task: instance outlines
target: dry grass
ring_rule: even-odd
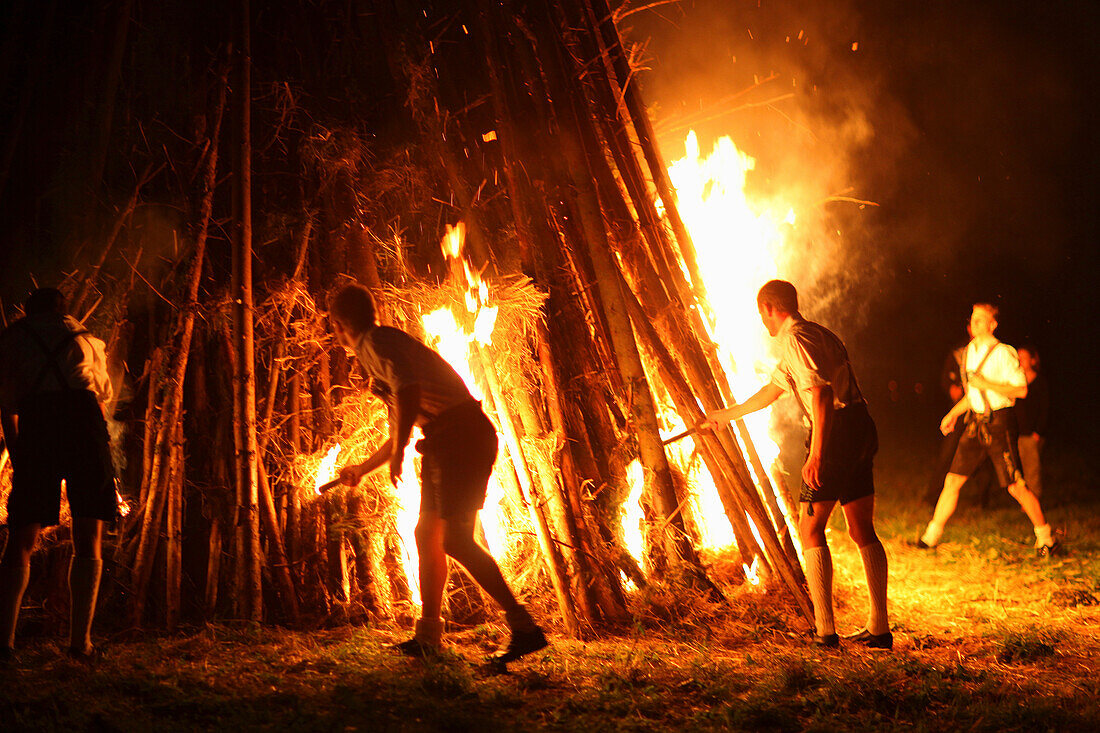
[[[190,630],[176,636],[110,642],[109,655],[93,670],[70,663],[58,651],[61,640],[27,635],[19,664],[0,670],[0,729],[191,730],[195,728],[337,730],[945,730],[1088,730],[1100,727],[1100,635],[1100,515],[1096,501],[1051,498],[1050,520],[1065,533],[1067,553],[1045,563],[1034,558],[1026,519],[1003,500],[992,509],[962,508],[937,552],[921,552],[910,544],[931,510],[911,498],[919,470],[891,468],[880,483],[879,526],[890,559],[891,609],[896,642],[892,653],[845,646],[835,653],[807,647],[804,624],[783,593],[725,586],[728,600],[717,604],[689,591],[657,584],[633,597],[634,624],[616,634],[580,642],[552,634],[552,647],[512,666],[511,675],[490,675],[480,662],[506,635],[495,623],[450,631],[448,653],[427,664],[394,656],[386,647],[409,632],[393,626],[347,627],[307,632],[220,625]],[[858,629],[867,611],[860,562],[838,513],[830,530],[836,570],[837,621],[841,632]]]

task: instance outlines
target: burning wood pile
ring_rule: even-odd
[[[704,242],[706,170],[693,157],[667,170],[606,0],[458,3],[446,25],[426,27],[394,8],[379,9],[378,27],[393,31],[385,49],[393,86],[401,90],[415,156],[372,157],[365,137],[347,128],[313,126],[293,140],[298,212],[260,220],[254,246],[250,223],[238,225],[233,251],[214,247],[215,209],[227,205],[218,153],[230,65],[221,74],[195,170],[200,190],[190,201],[189,237],[156,287],[141,269],[141,236],[130,206],[99,261],[68,284],[82,315],[109,331],[108,348],[135,379],[131,402],[117,416],[126,429],[123,483],[134,510],[120,521],[115,565],[131,623],[176,625],[182,617],[230,616],[292,623],[353,618],[412,619],[417,599],[413,541],[419,487],[412,457],[397,488],[378,478],[352,489],[332,484],[337,466],[362,459],[385,435],[385,412],[325,324],[326,295],[351,277],[384,294],[382,320],[421,337],[455,366],[496,424],[502,447],[480,522],[483,540],[522,594],[544,598],[569,635],[627,620],[631,589],[655,582],[686,585],[719,596],[700,550],[736,552],[746,580],[792,596],[805,618],[812,619],[793,529],[793,500],[772,467],[779,451],[767,435],[767,420],[663,443],[735,397],[731,377],[758,382],[760,326],[751,319],[755,288],[775,272],[729,264],[729,247],[766,250],[766,243]],[[493,613],[461,572],[454,570],[448,592],[451,619],[479,623]],[[259,159],[266,201],[244,195],[242,174],[232,198],[235,214],[284,203],[272,159]],[[415,232],[394,223],[403,209],[420,226]],[[238,139],[249,139],[239,106],[234,118]],[[430,199],[440,203],[434,218],[420,215]],[[731,356],[727,344],[754,348]],[[280,107],[279,126],[294,113]]]

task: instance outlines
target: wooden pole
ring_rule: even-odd
[[[176,431],[181,429],[183,392],[196,312],[209,226],[212,215],[221,123],[226,103],[228,64],[223,72],[203,180],[204,191],[200,209],[200,222],[189,274],[187,304],[179,313],[178,338],[167,390],[161,410],[147,483],[140,492],[145,497],[140,538],[133,573],[135,579],[132,602],[132,623],[141,625],[157,542],[164,495],[169,485],[168,471],[162,465],[170,456],[169,441]],[[160,354],[155,353],[151,368],[159,364]],[[156,373],[151,371],[151,383],[156,381]],[[155,400],[152,383],[149,396]],[[151,428],[147,425],[145,435],[150,436]]]
[[[259,495],[253,288],[252,279],[251,161],[251,33],[250,0],[239,0],[241,51],[238,57],[238,113],[239,157],[237,193],[239,218],[234,263],[234,343],[239,356],[238,378],[235,382],[236,399],[240,405],[240,419],[237,425],[240,436],[238,504],[242,531],[239,535],[245,544],[245,551],[238,554],[247,563],[242,579],[248,618],[257,622],[263,619]]]
[[[525,494],[522,503],[528,508],[548,573],[567,634],[575,638],[580,636],[580,628],[573,600],[569,589],[570,585],[567,571],[563,564],[560,550],[551,531],[543,506],[535,500],[534,477],[522,449],[522,440],[514,420],[507,408],[507,402],[497,376],[483,352],[477,350],[475,362],[478,366],[483,383],[489,388],[486,394],[500,423],[521,487]]]

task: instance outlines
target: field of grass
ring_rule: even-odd
[[[921,467],[888,460],[880,474],[879,527],[890,561],[890,589],[895,648],[891,653],[846,646],[835,652],[807,647],[804,624],[779,590],[732,590],[728,601],[716,605],[681,591],[655,588],[635,599],[635,624],[613,636],[578,642],[553,633],[551,647],[511,666],[509,675],[492,675],[480,662],[504,637],[500,626],[484,626],[450,633],[450,650],[430,664],[400,658],[386,647],[408,635],[406,630],[382,627],[347,627],[309,632],[222,625],[193,629],[178,635],[109,640],[106,658],[90,668],[71,662],[60,653],[61,639],[26,638],[18,663],[0,670],[0,730],[117,730],[274,729],[359,731],[410,730],[693,730],[905,730],[1071,731],[1100,730],[1100,503],[1089,496],[1096,487],[1067,459],[1062,490],[1048,497],[1050,520],[1063,534],[1067,552],[1046,562],[1034,558],[1030,528],[1022,513],[1000,497],[989,510],[964,505],[936,552],[922,552],[911,545],[930,513],[913,481],[889,478],[919,475]],[[866,607],[861,566],[838,513],[830,530],[836,570],[837,624],[841,633],[862,627]]]

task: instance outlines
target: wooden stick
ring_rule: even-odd
[[[693,427],[675,435],[663,440],[662,445],[666,446],[694,434],[698,432],[698,429]]]

